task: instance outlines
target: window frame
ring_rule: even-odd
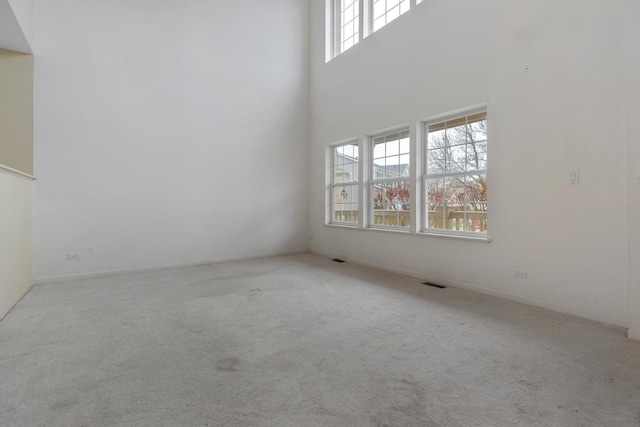
[[[411,232],[413,225],[412,218],[415,194],[411,192],[416,192],[411,173],[411,168],[414,142],[411,135],[411,126],[402,126],[368,136],[369,146],[367,162],[369,173],[367,185],[368,199],[367,207],[368,211],[368,228],[379,230],[388,230],[406,232]],[[409,217],[409,222],[408,226],[376,224],[374,220],[375,214],[375,196],[374,198],[375,185],[379,183],[399,183],[406,182],[408,187],[409,195],[409,209],[407,210]],[[404,154],[409,156],[409,162],[407,165],[410,173],[406,176],[400,176],[393,178],[376,178],[374,175],[376,170],[375,165],[375,144],[376,139],[393,135],[398,134],[398,141],[402,140],[404,132],[409,140],[409,151]],[[402,155],[399,149],[398,156]]]
[[[464,109],[436,116],[421,122],[419,130],[422,138],[421,151],[421,164],[422,172],[418,180],[422,188],[420,209],[421,225],[419,233],[426,234],[460,237],[466,237],[480,239],[488,239],[488,225],[484,226],[484,231],[453,230],[441,228],[429,228],[429,211],[428,207],[429,199],[428,195],[429,187],[427,183],[429,179],[444,179],[448,177],[454,177],[478,175],[483,175],[488,178],[489,170],[489,141],[489,133],[488,129],[489,123],[489,117],[488,110],[486,105],[482,105]],[[485,114],[485,119],[487,122],[486,142],[487,146],[486,160],[486,165],[484,169],[469,171],[434,174],[429,174],[428,164],[429,160],[429,126],[455,120],[465,119],[478,114]],[[488,196],[489,190],[487,185],[485,203],[487,207],[485,211],[485,220],[488,224],[489,209]],[[463,222],[466,223],[466,211]]]
[[[387,22],[375,31],[374,28],[374,0],[358,0],[357,35],[352,46],[344,50],[342,48],[341,32],[342,26],[342,18],[341,14],[343,2],[352,0],[326,0],[327,17],[326,22],[326,29],[327,33],[326,42],[326,62],[330,61],[356,45],[373,33],[385,27],[391,22],[408,13],[424,0],[399,0],[398,8],[403,1],[409,1],[408,9],[392,20]],[[388,12],[389,11],[385,11],[385,16]]]
[[[386,7],[386,0],[366,0],[368,4],[368,23],[367,21],[368,29],[368,35],[378,31],[397,19],[401,16],[411,11],[416,5],[416,0],[398,0],[398,4],[397,7],[401,10],[403,2],[408,2],[408,9],[404,12],[400,12],[398,16],[389,21],[386,20],[386,16],[394,7],[390,9],[386,9],[384,13],[379,16],[385,16],[385,23],[381,26],[375,30],[375,1],[384,1]]]
[[[329,224],[355,228],[359,227],[360,221],[362,214],[362,203],[360,195],[361,191],[360,178],[360,171],[362,164],[361,147],[358,139],[353,139],[329,145],[330,161],[329,203],[330,207],[329,212]],[[336,205],[335,196],[335,187],[355,186],[357,188],[356,195],[358,202],[358,221],[353,222],[345,221],[336,221],[335,210]],[[336,182],[335,178],[336,164],[336,157],[337,149],[349,145],[353,145],[358,147],[358,155],[356,163],[358,168],[358,173],[354,174],[354,180],[346,182]]]
[[[355,0],[359,4],[357,5],[358,15],[355,19],[357,27],[357,35],[354,35],[355,39],[353,45],[346,49],[342,50],[342,41],[341,37],[342,23],[342,5],[345,0],[327,0],[329,3],[329,29],[330,33],[328,42],[330,43],[330,60],[345,52],[363,40],[364,37],[363,32],[364,31],[363,18],[365,11],[364,3],[369,0]]]

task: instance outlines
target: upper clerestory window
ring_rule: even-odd
[[[332,16],[333,38],[333,52],[332,56],[336,56],[345,51],[360,41],[360,14],[360,0],[332,0]]]
[[[329,4],[329,11],[328,15],[329,25],[327,44],[327,60],[334,58],[352,47],[370,34],[378,30],[408,11],[423,0],[327,0]]]
[[[395,19],[409,10],[410,6],[410,0],[370,0],[372,7],[371,9],[373,13],[371,14],[372,26],[371,24],[372,32],[376,31]]]

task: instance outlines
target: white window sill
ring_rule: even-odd
[[[358,224],[351,225],[347,224],[333,223],[326,223],[325,226],[333,228],[348,229],[355,230],[359,230]]]
[[[452,233],[443,233],[435,231],[423,231],[416,233],[418,235],[434,237],[460,239],[470,241],[475,241],[483,243],[489,243],[493,240],[483,233],[478,233],[479,235],[458,234]]]
[[[432,231],[422,231],[414,233],[407,229],[382,228],[376,227],[371,227],[361,228],[356,225],[349,225],[328,223],[324,226],[332,228],[362,231],[368,231],[399,234],[413,236],[445,238],[483,243],[491,243],[492,239],[485,234],[481,234],[477,236],[464,234],[447,233],[443,233]]]

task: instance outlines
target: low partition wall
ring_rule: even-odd
[[[33,197],[33,177],[0,164],[0,318],[1,320],[32,286],[32,231]]]

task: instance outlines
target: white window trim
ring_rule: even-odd
[[[428,224],[428,209],[425,207],[428,200],[427,189],[425,182],[428,178],[427,172],[428,150],[426,145],[428,144],[427,131],[429,125],[481,113],[486,113],[488,118],[488,109],[486,104],[479,104],[470,107],[454,110],[425,119],[420,122],[419,131],[422,140],[420,144],[421,152],[421,159],[420,164],[422,171],[417,180],[422,187],[421,195],[420,216],[421,227],[417,233],[425,235],[474,239],[490,242],[492,241],[488,236],[488,230],[483,232],[478,232],[458,230],[452,230],[429,228],[425,226]],[[438,174],[438,177],[461,176],[476,174],[486,174],[488,177],[488,166],[485,170],[472,171],[475,173],[462,172]],[[487,217],[488,219],[489,213],[487,208]],[[489,205],[488,199],[486,204]]]
[[[416,6],[416,0],[409,0],[409,9],[406,13],[400,14],[397,18],[392,21],[388,22],[377,30],[374,30],[374,12],[373,14],[374,6],[374,0],[365,0],[360,3],[366,2],[367,6],[366,8],[367,28],[366,36],[365,37],[385,27],[389,24],[402,16],[411,12]]]
[[[325,58],[325,62],[328,62],[344,53],[341,49],[340,30],[341,26],[339,10],[336,7],[336,0],[326,0],[326,15],[325,24],[326,39],[325,43],[326,49]],[[374,32],[373,11],[373,0],[359,0],[358,37],[353,47]],[[398,17],[394,21],[400,18],[400,16],[410,13],[418,4],[424,2],[416,0],[409,0],[409,10]],[[390,22],[381,27],[380,29],[386,27]]]
[[[414,227],[414,211],[415,205],[414,184],[415,180],[412,174],[414,158],[411,156],[414,152],[414,140],[412,137],[412,126],[404,125],[403,126],[393,127],[383,131],[380,131],[368,136],[368,150],[366,162],[369,169],[368,173],[367,188],[368,201],[367,206],[368,213],[367,218],[367,228],[372,229],[393,231],[407,233],[413,232]],[[374,218],[375,210],[373,204],[373,198],[374,186],[376,183],[391,182],[408,182],[410,191],[410,209],[409,213],[410,219],[410,223],[408,227],[398,226],[378,225],[374,224]],[[373,177],[373,162],[374,142],[376,138],[403,132],[409,132],[409,140],[410,172],[409,176],[404,177],[377,179]]]
[[[477,104],[472,106],[451,111],[423,119],[411,125],[406,124],[385,129],[363,136],[347,139],[333,143],[327,146],[327,160],[326,167],[328,171],[326,180],[327,196],[325,226],[337,229],[344,229],[418,236],[422,238],[443,238],[469,242],[488,243],[493,242],[486,232],[475,232],[424,228],[427,218],[425,189],[424,184],[426,174],[425,137],[425,128],[430,123],[445,121],[453,118],[485,112],[489,115],[487,104]],[[410,211],[410,227],[373,225],[373,216],[374,212],[372,203],[373,193],[373,140],[378,137],[404,131],[409,130],[410,148],[410,177],[401,177],[399,181],[408,181],[410,185],[411,196]],[[357,144],[359,148],[358,170],[358,182],[346,183],[346,185],[358,185],[359,193],[359,223],[351,223],[333,222],[333,148],[347,144]]]
[[[328,224],[338,226],[350,228],[355,228],[359,227],[362,221],[362,216],[363,210],[361,198],[359,196],[358,207],[358,223],[351,222],[335,221],[335,211],[334,188],[338,186],[345,186],[352,185],[358,187],[358,195],[360,196],[362,187],[360,184],[362,177],[362,162],[361,145],[359,139],[350,139],[348,140],[339,142],[329,146],[329,175],[328,192],[327,197],[329,201]],[[354,145],[358,146],[358,176],[356,181],[337,183],[334,182],[335,176],[335,161],[334,152],[337,148],[348,145]]]

